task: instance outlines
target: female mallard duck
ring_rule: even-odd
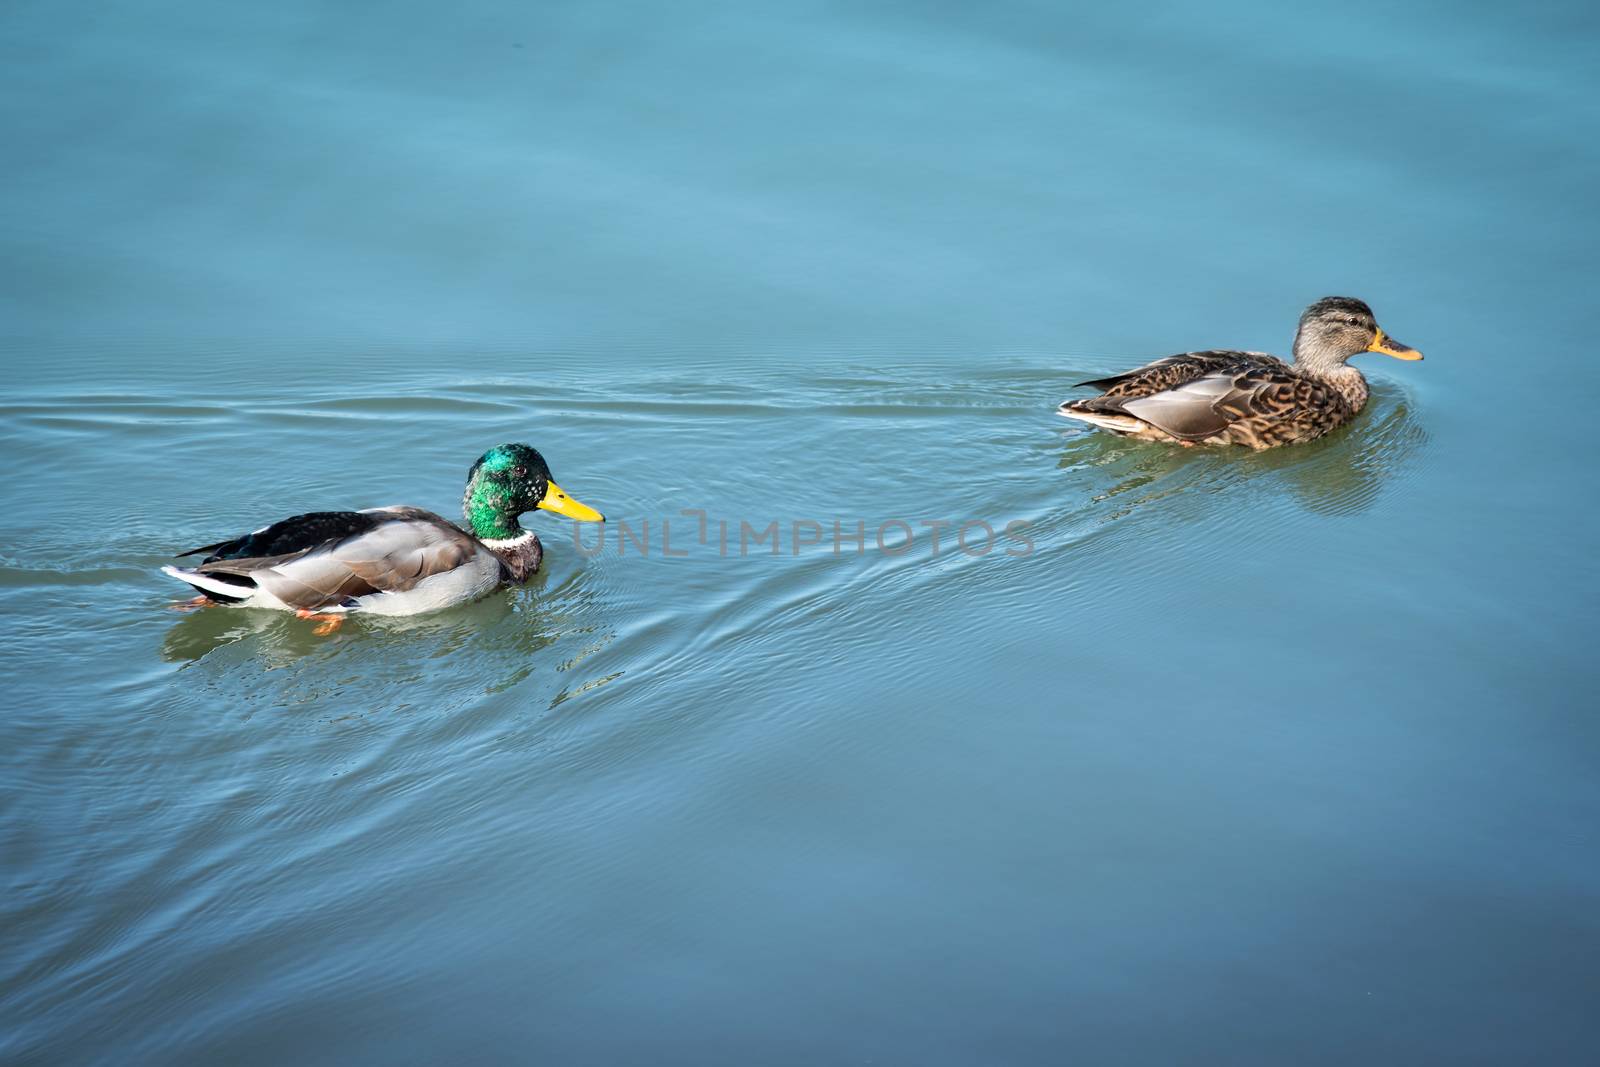
[[[1263,353],[1232,351],[1200,351],[1171,356],[1119,375],[1078,383],[1103,390],[1101,396],[1062,403],[1057,413],[1125,436],[1184,444],[1241,444],[1257,450],[1312,440],[1350,421],[1366,404],[1369,389],[1361,373],[1345,361],[1363,352],[1378,352],[1403,360],[1422,360],[1419,352],[1394,340],[1378,328],[1368,304],[1353,298],[1327,297],[1311,305],[1301,317],[1294,343],[1292,364]]]
[[[196,603],[219,602],[297,611],[301,616],[326,615],[319,634],[335,630],[349,611],[387,615],[410,615],[472,601],[507,583],[525,583],[541,564],[542,548],[536,534],[520,527],[519,515],[539,507],[581,521],[604,521],[602,514],[570,497],[551,478],[546,462],[536,450],[524,444],[503,444],[490,449],[471,467],[463,500],[467,531],[429,511],[404,505],[356,511],[314,512],[287,518],[245,535],[178,554],[182,556],[208,553],[197,568],[162,567],[164,572],[202,591]]]

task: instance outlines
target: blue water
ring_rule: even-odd
[[[1600,157],[1599,16],[1586,4],[898,4],[56,3],[0,10],[0,360],[0,663],[0,1058],[9,1063],[1587,1063],[1600,1036],[1600,777],[1590,635],[1596,601],[1592,270]],[[533,442],[565,488],[612,519],[604,547],[540,513],[548,566],[532,585],[431,617],[352,623],[328,638],[284,614],[167,610],[183,591],[156,571],[174,553],[300,510],[410,502],[453,514],[470,461],[500,440]],[[1195,346],[1287,350],[1300,308],[1328,292],[1360,296],[1426,363],[1364,358],[1374,400],[1354,426],[1317,444],[1260,454],[1164,449],[1098,435],[1053,416],[1073,382]],[[953,545],[958,525],[981,519],[998,532],[984,555]],[[879,551],[874,533],[899,520],[916,538],[905,553]],[[741,523],[781,540],[740,548]]]

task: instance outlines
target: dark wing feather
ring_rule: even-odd
[[[1119,374],[1078,383],[1078,385],[1102,389],[1104,396],[1134,398],[1151,395],[1177,387],[1206,375],[1232,369],[1243,369],[1269,364],[1283,367],[1282,362],[1264,354],[1224,350],[1212,350],[1183,353],[1167,357]]]
[[[324,543],[364,532],[387,520],[380,512],[360,511],[340,511],[336,512],[314,512],[289,517],[248,534],[177,554],[181,557],[206,553],[204,564],[227,559],[241,559],[283,556],[313,548]]]

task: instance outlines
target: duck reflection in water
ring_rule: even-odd
[[[1352,514],[1370,507],[1386,482],[1407,468],[1428,442],[1427,433],[1413,416],[1404,394],[1396,387],[1382,383],[1373,389],[1370,417],[1299,448],[1247,453],[1201,449],[1157,449],[1102,433],[1072,432],[1056,466],[1064,470],[1093,469],[1110,483],[1094,495],[1095,504],[1111,508],[1107,517],[1117,517],[1183,492],[1229,492],[1245,485],[1280,482],[1305,509],[1322,514]]]
[[[343,646],[357,637],[362,645],[361,676],[393,693],[396,706],[429,689],[429,675],[442,660],[466,665],[482,683],[474,692],[496,692],[520,683],[535,672],[577,662],[610,640],[610,632],[597,629],[589,618],[592,578],[588,570],[578,569],[557,578],[542,572],[527,584],[457,608],[422,616],[357,618],[334,639],[316,634],[314,623],[280,612],[205,610],[183,614],[164,635],[161,658],[212,674],[245,667],[253,671],[295,668],[296,672],[339,669],[339,677],[326,679],[324,687],[346,685],[350,661]],[[558,661],[550,657],[551,646],[565,646]]]

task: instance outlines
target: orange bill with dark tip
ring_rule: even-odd
[[[1381,328],[1375,328],[1374,338],[1365,351],[1381,353],[1399,359],[1409,361],[1421,361],[1424,357],[1419,351],[1403,344],[1385,334]]]

